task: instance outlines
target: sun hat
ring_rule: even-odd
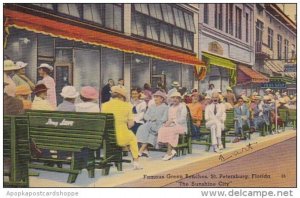
[[[170,96],[170,98],[174,97],[178,97],[182,98],[181,94],[180,93],[176,91],[177,92],[173,92]]]
[[[165,93],[159,90],[157,91],[152,95],[155,96],[159,96],[163,98],[164,99],[168,98],[167,97]]]
[[[282,94],[283,96],[287,96],[287,92],[283,92]]]
[[[245,103],[246,102],[250,99],[246,96],[244,95],[243,95],[241,97]]]
[[[226,89],[226,90],[231,91],[232,91],[232,88],[228,86]]]
[[[118,93],[126,98],[127,97],[127,93],[126,89],[119,86],[115,86],[111,87],[111,92],[114,93]]]
[[[50,65],[46,63],[44,63],[40,64],[40,66],[36,69],[45,68],[46,68],[50,70],[51,71],[53,71],[53,66]]]
[[[173,87],[179,87],[179,82],[176,81],[172,81],[174,82],[170,85]]]
[[[19,95],[28,95],[32,93],[31,88],[30,90],[29,86],[25,85],[19,85],[21,86],[17,86],[16,89],[16,93],[14,94]]]
[[[253,91],[252,96],[257,96],[258,94],[258,92],[254,92]]]
[[[264,90],[267,91],[272,91],[272,90],[268,88],[269,89]]]
[[[36,86],[33,92],[36,94],[42,92],[49,90],[48,89],[45,84],[40,84],[36,85]]]
[[[80,95],[85,98],[90,99],[97,99],[99,98],[99,94],[97,90],[98,89],[93,88],[95,87],[87,86],[85,86],[81,88]]]
[[[76,90],[74,86],[65,86],[64,88],[63,86],[62,92],[59,94],[64,98],[75,98],[79,96],[79,94]]]
[[[18,69],[21,69],[27,66],[28,64],[29,63],[25,63],[21,61],[17,61],[19,62],[16,62],[16,67],[17,65]]]
[[[285,99],[281,98],[279,99],[279,103],[287,104],[286,103]]]
[[[19,69],[18,66],[16,66],[12,60],[4,60],[4,69],[3,67],[4,71],[9,71],[18,70]]]

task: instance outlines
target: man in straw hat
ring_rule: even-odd
[[[238,104],[237,105],[234,109],[235,128],[236,137],[233,141],[233,143],[239,142],[240,138],[239,137],[240,135],[238,134],[241,134],[241,139],[245,139],[245,135],[243,130],[244,126],[248,126],[250,129],[250,112],[248,107],[245,103],[246,100],[247,102],[247,97],[240,97],[236,100],[238,100]]]
[[[64,88],[63,86],[62,92],[60,94],[64,99],[62,103],[59,106],[58,104],[57,110],[60,111],[65,111],[74,112],[76,111],[75,100],[79,95],[79,94],[76,90],[74,86],[65,86]]]
[[[54,79],[50,76],[50,73],[53,72],[53,66],[50,65],[46,63],[42,63],[38,68],[38,72],[39,76],[43,78],[42,80],[37,83],[40,84],[44,84],[47,88],[47,98],[51,105],[55,108],[57,107],[56,92],[56,87]]]
[[[163,125],[163,123],[167,121],[167,117],[168,107],[164,102],[165,101],[167,97],[165,93],[161,91],[157,91],[152,95],[154,100],[154,104],[150,106],[149,107],[144,115],[145,123],[139,127],[136,135],[137,137],[138,142],[142,144],[142,145],[139,151],[139,156],[149,157],[148,145],[152,145],[154,147],[158,146],[157,145],[157,136],[159,128]]]
[[[137,139],[133,132],[129,129],[134,126],[134,118],[132,110],[132,105],[128,102],[126,102],[127,93],[126,89],[122,88],[119,86],[114,86],[110,88],[112,92],[111,95],[111,100],[103,104],[102,105],[102,112],[105,113],[112,113],[114,114],[115,122],[116,134],[117,144],[122,147],[126,147],[129,146],[132,154],[133,160],[133,168],[134,170],[141,169],[141,168],[138,162],[138,153],[139,155],[138,148]]]
[[[215,92],[212,95],[212,103],[208,105],[205,109],[205,114],[206,126],[211,132],[211,138],[212,144],[214,151],[218,153],[222,151],[223,147],[221,139],[221,133],[224,128],[225,128],[224,123],[226,119],[226,111],[224,105],[219,103],[219,93]]]
[[[43,84],[38,84],[35,88],[33,93],[35,94],[35,97],[32,103],[32,110],[45,110],[52,111],[56,109],[50,104],[50,103],[47,99],[47,92],[48,88]]]
[[[28,64],[29,63],[25,63],[21,61],[17,61],[19,62],[16,62],[16,67],[17,65],[18,69],[15,74],[12,78],[13,81],[15,82],[16,86],[24,85],[28,87],[30,90],[34,90],[35,86],[33,82],[26,76],[25,72],[25,68]]]
[[[4,80],[7,84],[4,88],[4,92],[8,95],[14,97],[15,97],[16,85],[12,78],[14,75],[16,70],[18,70],[18,68],[14,63],[12,60],[5,60],[4,63],[4,77],[3,75]]]

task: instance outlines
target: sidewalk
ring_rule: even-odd
[[[161,157],[165,154],[161,152],[150,152],[151,158],[141,158],[140,163],[143,168],[142,170],[134,171],[131,164],[124,163],[122,172],[118,172],[115,167],[112,167],[108,176],[101,176],[101,170],[96,170],[95,178],[88,178],[87,170],[83,170],[76,180],[76,183],[70,184],[67,183],[68,174],[50,172],[38,170],[34,170],[35,172],[39,172],[41,176],[35,177],[30,177],[30,187],[160,187],[174,182],[180,179],[186,174],[191,175],[208,169],[246,155],[294,137],[296,136],[296,131],[288,128],[286,131],[279,134],[271,135],[264,137],[259,137],[259,134],[255,133],[250,141],[244,141],[233,144],[228,142],[227,147],[223,152],[222,155],[211,152],[205,152],[205,146],[193,145],[193,154],[177,157],[169,161],[162,161]]]

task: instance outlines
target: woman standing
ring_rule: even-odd
[[[179,137],[179,134],[183,134],[187,132],[187,108],[185,104],[181,102],[181,95],[179,92],[175,92],[170,95],[172,105],[169,107],[168,114],[168,119],[163,126],[159,129],[157,142],[160,143],[164,143],[168,145],[168,149],[166,154],[163,158],[163,160],[169,160],[173,158],[175,156],[176,152],[173,148],[177,146]]]
[[[126,147],[129,145],[131,153],[132,153],[133,161],[133,166],[134,170],[136,170],[141,169],[141,168],[138,162],[138,148],[137,139],[133,132],[129,130],[134,124],[134,117],[132,111],[132,106],[130,103],[126,102],[125,103],[126,99],[127,91],[119,86],[113,86],[111,89],[112,93],[111,94],[111,100],[103,104],[102,105],[102,112],[105,113],[112,113],[114,114],[115,122],[116,134],[117,144],[122,147]]]
[[[38,68],[38,70],[39,76],[43,78],[42,80],[37,83],[38,84],[44,84],[47,88],[47,99],[51,105],[52,105],[55,110],[57,105],[56,96],[56,87],[54,79],[50,76],[50,74],[53,70],[53,66],[50,65],[45,63],[42,63]]]

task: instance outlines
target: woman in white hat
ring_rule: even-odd
[[[25,63],[21,61],[17,61],[19,62],[16,62],[16,67],[17,65],[18,69],[13,77],[14,78],[12,78],[16,85],[17,86],[25,85],[26,86],[31,90],[33,91],[35,87],[34,83],[25,75],[25,68],[28,64],[29,63]]]
[[[166,144],[168,145],[168,149],[166,154],[163,158],[163,160],[169,160],[173,158],[176,154],[176,152],[174,149],[177,145],[178,144],[179,134],[183,134],[187,132],[187,108],[185,104],[181,102],[182,98],[180,93],[178,92],[174,92],[170,97],[172,101],[172,105],[169,106],[168,113],[168,119],[164,124],[159,130],[158,133],[157,142],[161,144]]]
[[[42,63],[38,68],[38,70],[39,76],[43,78],[42,80],[37,83],[40,84],[44,84],[48,88],[47,93],[47,99],[53,107],[54,108],[56,108],[57,104],[56,95],[56,85],[54,80],[50,75],[50,74],[53,70],[53,66],[50,65],[45,63]]]
[[[71,86],[65,86],[64,88],[63,86],[62,92],[60,94],[64,99],[62,103],[59,106],[58,104],[57,110],[60,111],[65,111],[74,112],[76,111],[75,100],[79,95],[80,94],[76,91],[75,87]]]
[[[4,63],[4,79],[3,79],[7,84],[4,89],[4,92],[9,96],[15,97],[16,88],[16,84],[15,83],[12,79],[13,75],[14,77],[15,72],[18,68],[14,63],[12,60],[5,60]]]

